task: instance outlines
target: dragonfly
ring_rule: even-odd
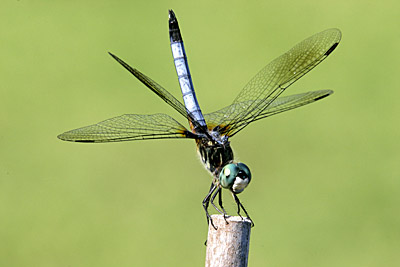
[[[109,53],[114,59],[148,88],[179,113],[188,120],[189,129],[170,116],[162,113],[144,115],[138,114],[127,114],[105,120],[95,124],[62,133],[57,137],[62,140],[77,142],[96,143],[175,138],[186,139],[193,139],[196,143],[199,156],[206,169],[211,173],[212,179],[210,188],[202,203],[208,223],[216,229],[209,212],[210,203],[226,220],[228,216],[222,201],[222,189],[227,189],[232,195],[237,207],[237,214],[243,218],[240,211],[243,211],[254,227],[253,221],[237,196],[249,185],[252,177],[249,167],[245,164],[234,160],[234,156],[230,143],[230,139],[250,124],[261,119],[306,105],[322,99],[332,94],[333,90],[320,90],[286,96],[280,96],[288,87],[315,67],[333,52],[340,42],[341,36],[340,30],[335,28],[325,30],[306,39],[296,45],[288,51],[271,62],[258,72],[245,86],[231,104],[214,112],[203,115],[196,97],[181,33],[175,13],[169,9],[169,33],[171,50],[183,98],[183,103],[176,98],[159,84],[112,53]],[[218,207],[214,202],[218,195]]]

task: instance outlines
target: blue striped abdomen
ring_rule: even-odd
[[[180,86],[182,92],[184,103],[188,112],[190,112],[193,118],[197,121],[200,126],[206,126],[206,123],[197,100],[194,89],[189,69],[186,55],[182,39],[177,20],[173,12],[170,10],[169,28],[171,47],[172,52]]]

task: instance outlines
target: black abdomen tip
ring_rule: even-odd
[[[169,11],[169,20],[176,20],[176,18],[175,14],[171,8]]]
[[[175,13],[171,10],[169,10],[169,28],[170,38],[171,42],[177,42],[182,41],[182,37],[181,36],[179,27],[178,22],[176,18]]]

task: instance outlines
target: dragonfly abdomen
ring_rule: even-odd
[[[198,125],[205,127],[206,123],[197,100],[194,89],[188,65],[188,63],[180,31],[179,26],[174,13],[170,10],[169,24],[169,28],[171,48],[174,60],[175,67],[177,72],[178,78],[182,93],[183,97],[184,103],[188,112],[190,112],[192,119],[196,120]]]

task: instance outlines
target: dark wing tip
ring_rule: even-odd
[[[107,53],[116,60],[120,59],[115,55],[110,52]]]
[[[322,99],[334,93],[334,91],[330,90],[328,90],[327,93],[322,95],[315,98],[314,97],[314,101],[317,101]]]
[[[57,137],[57,138],[63,141],[73,142],[82,143],[96,143],[96,141],[94,140],[77,139],[69,139],[62,136],[62,134],[58,136]]]
[[[333,52],[338,45],[340,43],[336,42],[338,43],[335,43],[329,48],[325,54],[327,56]]]
[[[127,64],[122,60],[118,57],[110,52],[108,52],[110,56],[114,59],[124,67],[128,69],[128,64]]]
[[[136,69],[131,67],[131,66],[115,55],[110,52],[108,52],[112,57],[126,69],[134,75],[136,74],[134,73],[138,71]]]

